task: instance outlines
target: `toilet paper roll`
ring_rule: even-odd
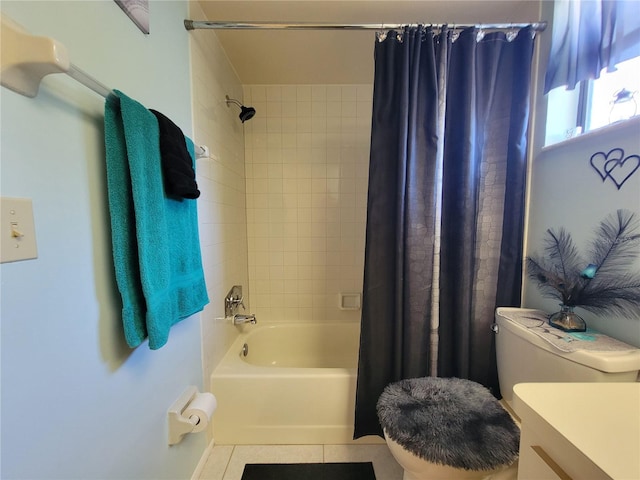
[[[205,430],[208,425],[213,413],[217,406],[217,401],[214,395],[205,391],[204,393],[197,393],[191,402],[187,406],[183,412],[183,416],[191,421],[194,425],[192,432],[196,433]]]

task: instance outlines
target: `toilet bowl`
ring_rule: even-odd
[[[468,470],[452,467],[446,465],[429,462],[410,452],[389,437],[385,431],[385,438],[389,449],[396,462],[404,469],[403,480],[516,480],[517,476],[517,460],[510,465],[486,471]]]

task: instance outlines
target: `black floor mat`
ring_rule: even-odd
[[[372,463],[370,462],[364,462],[362,463],[311,463],[289,464],[246,464],[242,476],[242,480],[376,480]]]

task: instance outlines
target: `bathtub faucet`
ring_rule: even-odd
[[[225,317],[229,317],[234,316],[237,312],[240,306],[245,309],[243,301],[242,285],[234,285],[228,293],[225,298]]]
[[[233,317],[233,323],[234,325],[238,325],[247,323],[256,324],[257,322],[257,318],[256,320],[255,314],[246,315],[242,314],[235,314]]]

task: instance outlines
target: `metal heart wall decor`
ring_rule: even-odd
[[[592,155],[590,159],[590,164],[596,171],[604,182],[609,178],[616,186],[619,191],[622,186],[640,167],[640,155],[634,154],[626,156],[622,148],[614,148],[607,153],[601,152],[597,152]]]

